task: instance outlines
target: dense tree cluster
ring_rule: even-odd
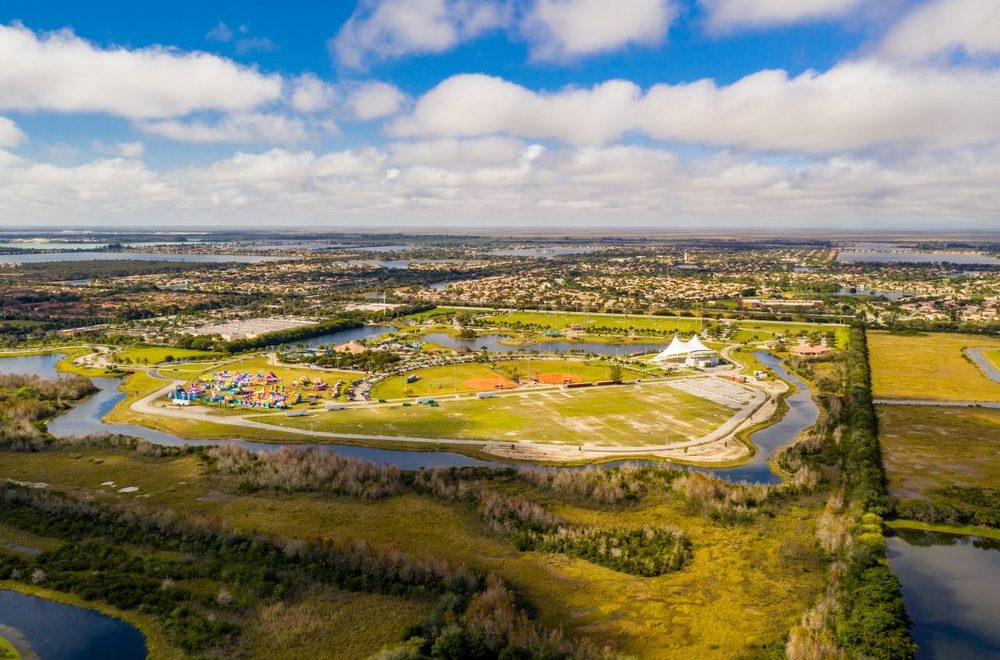
[[[48,380],[35,376],[12,374],[0,374],[0,446],[20,450],[35,450],[44,446],[50,438],[43,425],[44,420],[70,407],[71,403],[97,390],[89,379],[77,376]]]
[[[236,479],[240,487],[250,491],[269,489],[291,492],[316,491],[374,499],[378,499],[398,494],[402,491],[401,471],[395,466],[378,464],[340,455],[320,448],[297,448],[285,447],[273,452],[252,452],[233,443],[227,443],[208,450],[207,455],[218,474]]]
[[[746,524],[752,522],[760,513],[765,512],[770,495],[778,489],[762,485],[740,484],[728,483],[721,479],[698,472],[690,472],[672,482],[674,492],[680,495],[688,508],[689,513],[702,515],[722,524]]]
[[[393,365],[401,361],[401,357],[396,353],[384,350],[366,350],[360,353],[339,352],[327,354],[315,355],[293,353],[282,356],[286,361],[317,365],[326,368],[359,370],[373,372],[385,372]]]
[[[423,470],[414,476],[416,490],[450,501],[463,501],[475,506],[488,528],[510,538],[519,549],[563,553],[618,571],[646,577],[652,577],[683,569],[691,557],[690,541],[680,532],[657,527],[645,527],[634,529],[603,529],[568,523],[527,497],[497,490],[496,485],[504,481],[514,482],[522,478],[522,474],[514,471],[483,471],[471,469]],[[587,475],[578,481],[585,485],[576,492],[592,492],[586,487],[601,483],[601,479]],[[553,482],[532,474],[528,478],[550,488]],[[479,480],[469,479],[477,475]]]
[[[801,443],[783,456],[783,460],[811,466],[829,476],[837,486],[819,522],[818,539],[831,560],[826,592],[792,631],[786,651],[790,660],[841,656],[907,660],[916,654],[916,646],[911,637],[900,585],[887,564],[881,517],[889,509],[876,434],[875,414],[872,400],[866,338],[863,328],[853,328],[845,357],[845,386],[840,393],[828,393],[823,405],[826,415],[812,442]]]

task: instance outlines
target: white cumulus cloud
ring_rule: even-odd
[[[216,121],[196,120],[166,120],[142,122],[138,126],[144,132],[180,142],[197,143],[268,143],[293,144],[307,141],[311,134],[310,126],[301,118],[272,113],[244,113],[225,116]]]
[[[294,110],[305,113],[312,113],[328,109],[334,104],[338,96],[336,89],[333,85],[320,79],[312,73],[306,73],[295,79],[292,83],[292,91],[290,103]]]
[[[636,124],[635,114],[642,94],[641,89],[632,82],[620,80],[609,81],[590,88],[571,88],[550,94],[533,91],[500,78],[478,74],[464,74],[448,78],[418,99],[412,113],[394,122],[389,131],[397,136],[427,136],[450,137],[485,135],[503,133],[532,138],[551,138],[570,143],[602,143],[619,138],[627,128]]]
[[[405,94],[395,86],[381,81],[371,81],[352,85],[347,94],[346,105],[354,118],[362,120],[369,120],[393,115],[401,108],[406,99]]]
[[[200,110],[244,111],[281,97],[281,77],[263,75],[256,70],[215,55],[199,52],[182,53],[169,48],[157,46],[142,49],[102,48],[65,30],[40,35],[20,25],[0,26],[0,107],[22,111],[99,112],[131,118],[160,118],[183,115]]]
[[[359,69],[370,63],[411,54],[446,52],[461,42],[503,25],[507,19],[507,4],[491,0],[363,0],[330,43],[331,51],[342,66]]]
[[[677,10],[672,0],[536,0],[524,18],[521,29],[531,45],[533,56],[539,59],[559,60],[616,50],[631,44],[656,45],[664,40],[669,26],[677,15]]]
[[[660,140],[751,149],[814,153],[837,152],[893,145],[943,148],[1000,141],[996,110],[1000,105],[1000,70],[898,66],[870,59],[843,62],[824,72],[808,71],[792,78],[782,70],[763,70],[721,87],[711,79],[679,84],[657,84],[644,91],[630,81],[613,80],[587,88],[568,88],[554,92],[537,92],[502,79],[483,75],[459,75],[447,79],[415,101],[413,111],[389,124],[390,134],[406,137],[465,137],[500,134],[537,139],[551,139],[573,144],[605,144],[634,132]]]
[[[916,7],[889,30],[882,41],[881,52],[891,57],[909,60],[921,60],[935,55],[959,50],[974,56],[1000,53],[1000,3],[996,0],[932,0]]]
[[[718,31],[726,31],[746,27],[754,28],[785,25],[831,18],[842,16],[862,5],[862,0],[697,0],[707,14],[709,28]]]
[[[0,148],[7,148],[19,146],[27,139],[24,134],[14,121],[4,117],[0,117]]]

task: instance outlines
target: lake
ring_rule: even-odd
[[[98,250],[115,241],[97,242],[83,242],[49,241],[44,242],[30,241],[9,241],[0,243],[0,249],[39,250]],[[171,245],[186,245],[194,243],[200,243],[200,241],[149,241],[145,242],[130,242],[120,243],[125,247],[150,247]]]
[[[929,252],[907,251],[887,251],[877,250],[860,252],[862,251],[838,251],[837,261],[847,263],[914,263],[929,264],[942,263],[974,265],[995,265],[1000,266],[1000,258],[992,257],[988,255],[962,252]]]
[[[566,255],[587,254],[599,251],[602,248],[580,246],[580,247],[506,248],[490,250],[488,254],[495,256],[530,257],[551,259],[560,256]]]
[[[889,564],[901,582],[906,609],[914,624],[911,633],[920,647],[916,658],[920,660],[960,658],[964,660],[993,659],[1000,657],[1000,600],[997,589],[1000,584],[1000,542],[983,538],[914,530],[896,530],[896,534],[887,539]]]
[[[353,341],[378,337],[397,330],[394,326],[380,325],[365,325],[365,326],[337,331],[308,339],[291,342],[287,346],[302,346],[315,348],[322,346],[338,345]]]
[[[222,255],[125,252],[82,251],[76,252],[14,254],[0,255],[0,264],[44,263],[62,261],[70,261],[74,262],[85,261],[123,260],[150,261],[188,262],[195,263],[258,263],[279,260],[283,257],[258,255]]]
[[[0,590],[0,632],[20,649],[26,647],[41,660],[140,660],[147,657],[145,638],[139,630],[123,621],[98,612],[8,590]]]

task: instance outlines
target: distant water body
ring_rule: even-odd
[[[872,251],[840,251],[837,256],[837,260],[844,263],[917,263],[926,264],[945,263],[965,265],[983,265],[1000,266],[1000,258],[982,254],[961,252],[929,252],[874,250]]]
[[[78,251],[72,252],[14,254],[0,254],[0,264],[15,264],[61,262],[67,261],[76,262],[115,260],[155,261],[206,263],[258,263],[279,260],[283,257],[256,255],[233,255],[158,253]]]

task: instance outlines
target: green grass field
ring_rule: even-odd
[[[631,446],[682,441],[699,437],[716,428],[736,412],[732,409],[658,382],[643,385],[569,390],[560,389],[503,396],[493,399],[442,400],[438,409],[421,404],[408,407],[397,404],[319,413],[303,418],[268,416],[260,419],[282,426],[344,433],[434,438],[511,441],[538,441],[576,445],[585,443],[618,446]]]
[[[553,500],[543,492],[532,495],[568,520],[612,527],[652,524],[678,527],[691,537],[694,551],[692,563],[682,571],[648,579],[613,571],[583,560],[544,552],[520,552],[508,541],[490,532],[465,503],[451,504],[412,494],[371,502],[331,496],[239,493],[201,470],[195,457],[155,459],[117,451],[94,451],[83,457],[69,450],[35,453],[0,453],[0,475],[27,481],[46,481],[53,488],[121,505],[170,510],[219,522],[240,531],[263,530],[270,534],[299,539],[364,539],[380,550],[396,548],[415,555],[441,557],[500,575],[530,602],[543,625],[563,629],[569,636],[585,636],[622,654],[640,658],[689,658],[780,657],[788,630],[822,591],[825,569],[815,542],[815,522],[823,503],[806,498],[797,505],[780,505],[748,524],[725,526],[685,512],[664,494],[636,507],[604,511]],[[254,657],[321,657],[336,649],[338,657],[365,657],[380,644],[397,643],[405,626],[418,621],[428,605],[422,601],[383,596],[323,593],[261,612],[261,625],[248,632],[253,642],[246,655]],[[107,479],[123,479],[140,487],[145,499],[111,493],[97,485]],[[157,621],[140,622],[142,631],[156,633]],[[319,626],[319,620],[337,623]]]
[[[949,486],[978,486],[986,488],[1000,488],[1000,409],[971,408],[877,405],[881,452],[890,490],[893,495],[906,498],[939,499],[932,491]]]
[[[490,363],[470,363],[423,368],[387,379],[372,387],[372,396],[376,399],[394,399],[408,397],[441,396],[494,389],[491,384],[484,382],[477,383],[469,381],[487,381],[501,379],[511,380],[515,373],[522,379],[548,374],[567,374],[586,383],[609,379],[609,364],[598,361],[530,359],[526,358]],[[406,377],[417,374],[421,378],[414,383],[406,384]],[[638,372],[625,370],[625,377],[637,378],[642,375]]]
[[[112,351],[111,360],[124,364],[156,364],[164,361],[168,356],[176,360],[183,360],[209,357],[214,354],[206,351],[159,346],[134,345]]]
[[[990,362],[998,369],[1000,369],[1000,348],[994,348],[983,351],[983,353]]]
[[[868,340],[872,374],[872,388],[874,398],[988,401],[1000,401],[1000,384],[991,380],[963,354],[963,349],[971,347],[991,347],[1000,349],[1000,340],[978,335],[935,333],[916,335],[896,335],[885,332],[868,332]]]
[[[697,318],[571,313],[558,313],[535,311],[519,311],[484,316],[484,321],[502,324],[533,324],[560,330],[564,330],[575,324],[586,330],[593,328],[606,328],[624,333],[631,329],[641,332],[648,331],[669,335],[675,332],[684,335],[701,331],[706,321],[717,324],[718,320]],[[848,343],[849,329],[842,325],[798,323],[784,323],[760,321],[733,321],[736,327],[733,340],[742,343],[768,340],[780,336],[794,337],[802,334],[834,332],[837,346],[842,347]],[[453,313],[456,309],[442,308]]]

